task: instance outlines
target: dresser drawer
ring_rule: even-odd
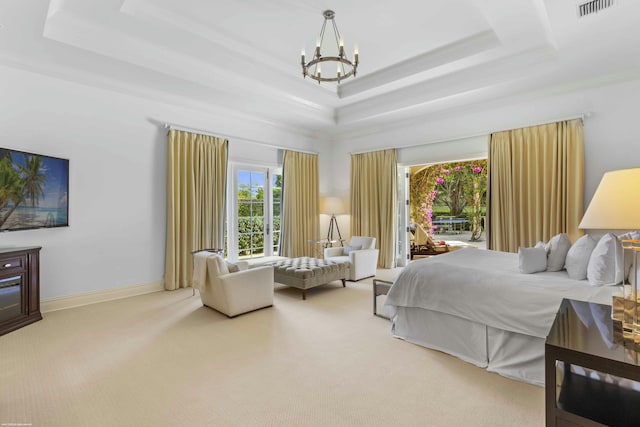
[[[19,270],[24,270],[26,263],[26,256],[19,256],[15,257],[0,259],[0,275],[8,271],[13,272]]]

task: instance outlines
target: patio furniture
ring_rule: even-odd
[[[450,247],[445,243],[444,245],[440,244],[436,244],[426,231],[420,224],[416,224],[415,233],[411,242],[410,257],[412,261],[415,255],[424,256],[429,256],[442,254],[450,251]]]

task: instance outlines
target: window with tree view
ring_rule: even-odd
[[[238,170],[237,175],[236,199],[237,213],[237,241],[238,257],[243,258],[249,258],[267,256],[278,253],[280,233],[280,216],[282,175],[278,173],[272,173],[266,169],[257,168],[253,170]],[[271,244],[264,244],[271,241]]]

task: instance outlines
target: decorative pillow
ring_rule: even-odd
[[[545,251],[545,253],[548,253],[549,249],[549,244],[541,241],[538,241],[534,247],[537,248],[543,248]]]
[[[566,233],[562,233],[552,237],[548,244],[548,250],[547,271],[559,271],[563,269],[565,265],[565,261],[567,253],[571,247],[571,241]]]
[[[518,249],[519,261],[519,269],[521,273],[530,274],[545,271],[547,267],[547,254],[544,247],[537,247],[529,248],[521,247]]]
[[[349,255],[350,252],[363,249],[362,248],[362,245],[356,245],[350,246],[352,245],[345,244],[343,250],[344,255]]]
[[[229,273],[232,273],[240,271],[240,269],[238,265],[234,263],[227,261],[225,261],[226,265],[228,269]]]
[[[566,255],[565,267],[570,278],[576,280],[583,280],[587,278],[587,270],[590,258],[593,251],[596,246],[597,241],[588,235],[584,235],[575,242],[570,248]]]
[[[622,240],[640,240],[640,232],[636,231],[632,231],[625,233],[618,236],[619,239]]]
[[[622,269],[623,261],[622,245],[616,236],[611,233],[607,233],[599,240],[590,257],[587,270],[587,278],[592,286],[613,285],[622,282],[623,273]]]

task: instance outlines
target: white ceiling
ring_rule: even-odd
[[[418,121],[428,115],[454,114],[465,106],[517,96],[525,99],[559,91],[571,91],[640,77],[640,0],[615,0],[615,6],[593,15],[578,19],[577,6],[583,0],[398,0],[391,2],[364,0],[317,1],[305,0],[49,0],[3,0],[0,4],[0,64],[38,72],[187,107],[213,111],[228,110],[234,114],[330,138],[390,124]],[[349,55],[357,43],[360,61],[357,77],[336,85],[301,78],[300,51],[312,52],[323,21],[322,11],[332,9]]]

